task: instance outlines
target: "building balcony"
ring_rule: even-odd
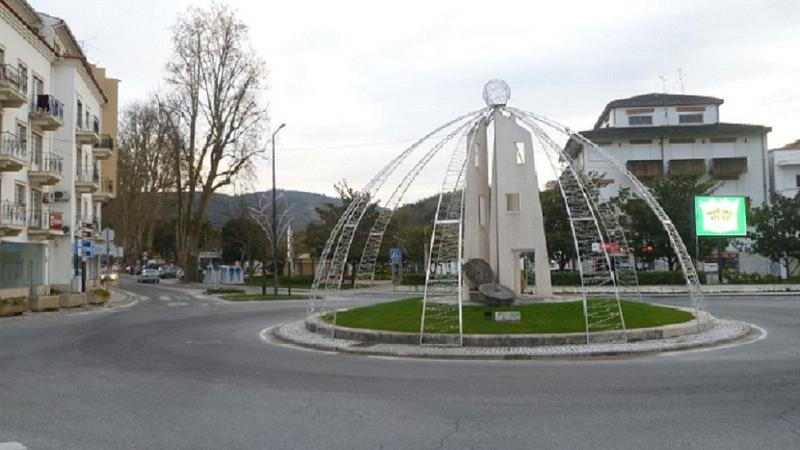
[[[41,94],[37,96],[36,104],[33,110],[30,114],[31,125],[45,131],[52,131],[57,129],[63,125],[64,117],[64,104],[52,95]]]
[[[0,104],[3,108],[10,107],[19,107],[27,102],[27,79],[21,76],[18,69],[7,64],[0,64]]]
[[[626,162],[626,168],[639,179],[643,180],[655,178],[663,176],[663,165],[661,160],[630,160]]]
[[[28,172],[28,177],[31,184],[41,186],[54,185],[60,182],[63,178],[63,159],[57,155],[47,153],[43,154],[34,152]]]
[[[96,166],[92,167],[83,167],[79,166],[76,173],[75,188],[76,194],[94,193],[99,190],[100,179],[99,175],[99,171]]]
[[[0,133],[0,172],[7,171],[19,171],[27,164],[27,151],[25,147],[21,145],[17,136],[10,133]]]
[[[27,213],[25,205],[17,204],[9,201],[0,202],[0,235],[13,236],[17,235],[23,231],[27,225]]]
[[[76,140],[78,145],[96,145],[100,143],[100,126],[98,118],[95,116],[91,116],[93,117],[79,118],[76,128]]]
[[[109,178],[104,178],[100,184],[100,189],[92,194],[93,201],[97,202],[106,203],[112,199],[114,195],[114,180]]]
[[[684,175],[701,176],[706,173],[706,163],[704,159],[677,159],[669,161],[668,175]]]
[[[113,153],[113,139],[109,134],[104,134],[100,136],[99,143],[93,147],[93,154],[96,159],[103,160],[109,159]]]
[[[28,235],[30,239],[40,240],[49,239],[53,239],[58,236],[63,236],[61,213],[48,211],[50,210],[45,208],[31,210],[28,216]]]

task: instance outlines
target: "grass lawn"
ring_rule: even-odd
[[[558,303],[541,303],[507,307],[491,307],[479,305],[469,305],[463,307],[464,334],[504,334],[585,332],[585,325],[581,301]],[[337,325],[354,328],[363,328],[402,332],[419,332],[421,311],[421,298],[411,298],[341,312],[337,313]],[[691,314],[682,310],[643,303],[622,301],[622,308],[627,329],[644,328],[685,322],[694,318]],[[521,311],[522,321],[515,323],[499,323],[485,319],[485,313],[496,311]],[[324,318],[329,321],[333,318],[329,315]]]
[[[230,295],[222,295],[221,298],[228,301],[264,301],[287,300],[302,300],[307,298],[306,296],[298,295],[291,295],[281,294],[277,295],[271,294],[264,295],[260,294],[234,294]]]

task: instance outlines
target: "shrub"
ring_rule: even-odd
[[[678,271],[667,271],[649,272],[637,271],[637,277],[639,285],[682,285],[686,283],[682,272]],[[554,286],[580,286],[580,273],[576,271],[551,271],[551,281]],[[699,282],[704,284],[706,281],[705,273],[698,273]],[[531,277],[530,283],[536,281]]]
[[[729,284],[777,284],[785,282],[789,283],[796,282],[796,281],[792,279],[782,280],[777,276],[773,274],[748,273],[746,272],[737,272],[729,270],[723,271],[723,275]]]
[[[1,299],[0,300],[0,304],[5,304],[7,305],[20,306],[27,303],[27,298],[23,296],[18,296],[20,297],[12,297]]]
[[[103,288],[96,288],[91,291],[91,292],[94,296],[108,299],[111,295],[109,291]]]
[[[244,289],[236,288],[210,288],[205,290],[205,294],[243,294],[245,293]]]
[[[417,286],[425,284],[426,277],[426,273],[406,273],[402,275],[402,285]]]

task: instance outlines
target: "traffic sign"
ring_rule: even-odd
[[[400,264],[402,260],[402,253],[400,248],[390,248],[389,251],[389,258],[391,263],[394,264]]]

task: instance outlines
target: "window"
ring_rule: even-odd
[[[34,163],[38,165],[42,163],[42,150],[43,150],[42,146],[43,140],[41,135],[34,133],[31,134],[32,148],[32,155],[31,159]]]
[[[796,175],[796,187],[800,188],[800,175]]]
[[[77,126],[79,129],[82,128],[83,107],[82,103],[79,99],[77,102],[77,112],[76,116],[77,120]]]
[[[516,164],[519,165],[524,165],[525,163],[525,147],[524,142],[517,142],[515,143],[516,149]]]
[[[650,139],[631,139],[629,144],[636,145],[648,145],[652,144],[652,140]]]
[[[485,197],[481,195],[479,198],[479,206],[478,210],[479,220],[479,226],[486,226],[486,206]],[[798,180],[800,181],[800,176],[798,176]]]
[[[653,117],[649,115],[643,115],[639,116],[628,116],[629,125],[652,125],[653,121]]]
[[[670,138],[669,141],[670,144],[693,144],[697,141],[696,140],[695,138]]]
[[[1,48],[0,49],[0,64],[4,64],[5,62],[5,50]]]
[[[711,143],[734,143],[738,140],[734,137],[713,137],[709,139]]]
[[[20,89],[26,93],[27,95],[27,88],[28,70],[26,66],[22,64],[19,64],[20,87]]]
[[[507,193],[506,196],[507,212],[513,212],[515,213],[520,211],[520,193]]]
[[[703,123],[703,116],[702,112],[697,114],[679,114],[679,123],[683,124],[692,123]]]
[[[631,172],[638,178],[648,178],[659,177],[663,175],[663,165],[661,160],[627,160],[626,165],[627,169]]]
[[[30,194],[31,202],[31,206],[32,210],[37,211],[41,210],[42,204],[42,195],[41,191],[31,189]]]
[[[14,198],[16,205],[24,206],[26,202],[25,203],[26,194],[25,196],[26,186],[23,184],[16,183],[15,186],[15,196]]]
[[[714,179],[730,180],[734,180],[747,171],[747,157],[729,157],[727,158],[713,158],[711,161],[711,167],[710,174]]]
[[[16,128],[17,135],[17,139],[20,146],[24,151],[27,151],[27,127],[21,124],[17,124],[17,130]]]
[[[33,94],[35,99],[38,95],[40,95],[44,94],[44,83],[42,79],[36,76],[33,76]]]

